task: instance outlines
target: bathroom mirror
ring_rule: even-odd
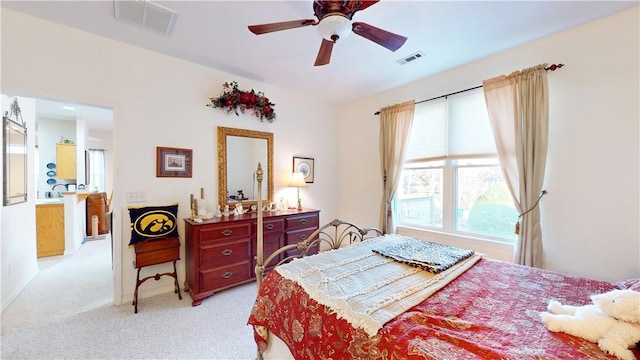
[[[262,186],[262,198],[265,203],[273,202],[273,133],[222,127],[218,127],[218,172],[219,176],[218,185],[219,189],[218,202],[223,209],[226,204],[231,208],[238,203],[242,203],[243,208],[257,203],[257,183],[255,174],[258,162],[262,164],[264,174]]]
[[[13,120],[6,116],[3,116],[3,126],[4,130],[3,139],[3,159],[4,167],[3,171],[4,205],[6,206],[26,202],[27,200],[27,134],[26,127]]]

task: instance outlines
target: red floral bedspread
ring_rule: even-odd
[[[564,303],[579,305],[590,303],[589,295],[608,291],[614,288],[612,284],[484,258],[444,288],[413,308],[389,322],[375,336],[369,337],[362,329],[355,329],[343,319],[339,319],[326,308],[313,300],[295,283],[282,277],[275,271],[271,271],[260,290],[248,323],[264,326],[285,342],[296,359],[432,359],[436,360],[457,359],[616,359],[605,354],[594,344],[573,336],[548,331],[539,319],[539,312],[545,311],[549,299],[556,299]],[[261,351],[266,348],[266,340],[255,332],[255,339]]]

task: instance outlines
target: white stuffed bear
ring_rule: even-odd
[[[562,305],[559,301],[551,300],[547,306],[548,312],[541,312],[541,318],[548,330],[555,332],[561,332],[576,336],[598,344],[600,349],[623,360],[635,360],[636,358],[630,348],[640,341],[640,292],[626,289],[624,290],[613,290],[606,293],[590,296],[593,304],[581,306]]]

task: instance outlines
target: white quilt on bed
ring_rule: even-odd
[[[398,235],[386,235],[336,250],[327,251],[314,256],[302,258],[280,266],[275,269],[284,277],[296,282],[308,293],[311,298],[335,312],[339,318],[343,318],[353,326],[361,328],[371,336],[375,335],[384,324],[424,300],[468,269],[481,258],[481,254],[475,254],[442,272],[435,274],[397,262],[373,252],[372,249],[396,244],[408,238]]]

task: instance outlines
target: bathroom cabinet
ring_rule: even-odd
[[[56,145],[57,177],[61,179],[76,179],[77,175],[77,153],[75,144],[62,144],[60,143]]]
[[[63,254],[65,250],[65,235],[64,212],[64,205],[61,201],[60,203],[40,204],[36,204],[36,225],[37,255],[38,258]]]

